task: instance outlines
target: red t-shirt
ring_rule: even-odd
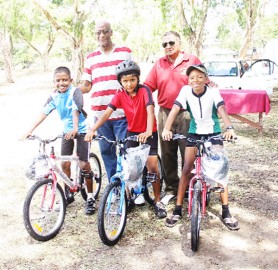
[[[189,66],[194,65],[201,64],[201,62],[196,56],[182,52],[184,55],[180,62],[175,66],[167,59],[167,55],[157,60],[154,65],[147,77],[144,83],[146,85],[153,91],[158,90],[158,94],[157,99],[159,106],[164,108],[171,109],[180,91],[183,86],[188,84],[188,76],[186,75],[186,71]]]
[[[117,91],[113,98],[111,102],[108,106],[115,110],[118,108],[122,108],[124,110],[127,120],[128,125],[127,129],[131,132],[137,132],[141,133],[146,131],[147,125],[147,106],[155,104],[152,97],[152,93],[149,88],[143,85],[139,85],[139,89],[134,97],[132,97],[123,89]],[[157,131],[157,126],[155,116],[154,121],[153,132]]]

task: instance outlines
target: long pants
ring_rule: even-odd
[[[160,107],[158,114],[158,128],[159,136],[161,151],[161,155],[162,163],[164,168],[165,176],[165,186],[166,184],[165,190],[166,194],[171,194],[176,195],[177,193],[179,181],[178,170],[178,148],[181,154],[182,167],[184,163],[184,155],[186,144],[185,140],[183,139],[164,141],[161,136],[164,127],[168,116],[171,110]],[[188,112],[180,111],[177,116],[172,126],[172,132],[174,133],[181,134],[186,136],[188,131],[190,121],[188,116]]]

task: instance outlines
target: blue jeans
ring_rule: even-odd
[[[127,122],[125,118],[124,119],[116,120],[107,120],[97,131],[99,135],[102,135],[106,137],[111,140],[119,139],[123,139],[126,137],[127,127]],[[116,151],[116,147],[113,146],[109,143],[104,140],[100,140],[99,143],[100,150],[105,167],[107,173],[108,181],[110,181],[110,179],[116,172],[117,160]]]

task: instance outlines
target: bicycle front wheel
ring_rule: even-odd
[[[31,188],[27,194],[24,204],[23,212],[24,222],[25,227],[30,236],[39,241],[47,241],[53,238],[57,235],[61,228],[65,219],[66,207],[65,199],[63,190],[59,184],[55,187],[52,180],[43,178],[38,180]]]
[[[196,252],[198,250],[199,242],[200,229],[201,219],[201,190],[199,186],[198,188],[198,184],[197,182],[194,186],[194,191],[192,201],[191,221],[191,247],[192,251]]]
[[[99,235],[103,243],[109,246],[115,245],[120,239],[124,231],[126,223],[127,213],[127,202],[126,195],[121,196],[121,192],[122,188],[120,179],[116,179],[118,180],[112,182],[107,185],[101,198],[98,211],[98,227]]]
[[[89,163],[90,161],[91,170],[93,173],[93,188],[94,198],[97,199],[101,188],[102,180],[102,174],[101,165],[100,161],[98,157],[95,153],[90,153],[90,158]],[[84,178],[81,174],[81,181],[80,179],[81,185],[81,193],[82,197],[86,202],[87,198],[87,188],[85,180],[84,182]]]

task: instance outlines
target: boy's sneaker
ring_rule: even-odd
[[[155,209],[155,213],[158,218],[164,218],[168,215],[167,214],[164,204],[160,202],[157,202],[154,207]]]
[[[135,205],[141,206],[145,204],[145,199],[143,194],[140,194],[140,195],[136,197],[134,201]]]
[[[93,198],[89,198],[86,202],[85,207],[85,213],[86,215],[90,215],[94,214],[95,210],[95,200]]]
[[[169,218],[166,218],[165,225],[168,227],[174,227],[178,222],[181,218],[181,216],[176,214],[171,214]]]
[[[70,192],[70,189],[67,185],[65,188],[65,194],[66,204],[67,206],[73,202],[74,202],[75,198],[74,200],[74,193]]]

